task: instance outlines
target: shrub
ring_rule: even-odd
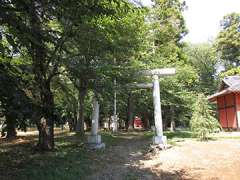
[[[210,133],[211,133],[218,128],[220,128],[220,126],[218,122],[214,116],[212,115],[211,108],[208,102],[208,101],[203,94],[199,94],[195,103],[193,107],[193,112],[192,117],[190,123],[191,129],[194,135],[202,140],[207,140]]]

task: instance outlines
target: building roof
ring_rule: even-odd
[[[236,76],[238,75],[234,76],[229,76],[224,78],[223,81],[224,83],[230,87],[237,84],[240,84],[240,76]]]
[[[216,101],[217,97],[221,96],[234,92],[240,92],[240,76],[236,75],[234,76],[229,76],[224,78],[222,82],[218,92],[208,97],[208,100],[212,101]]]

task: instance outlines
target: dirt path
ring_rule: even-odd
[[[178,142],[178,146],[176,146],[171,149],[164,151],[157,155],[152,157],[148,160],[140,160],[142,168],[147,168],[152,169],[152,171],[159,175],[160,173],[160,169],[173,173],[176,172],[183,172],[182,179],[210,179],[233,180],[240,180],[240,140],[223,139],[225,140],[211,141],[207,142],[187,141],[179,143]]]
[[[168,179],[172,180],[179,179],[193,179],[236,180],[240,180],[240,140],[228,139],[205,142],[200,142],[188,140],[183,142],[178,142],[177,145],[172,148],[154,155],[152,154],[146,154],[151,139],[144,138],[140,135],[136,136],[130,136],[123,140],[118,144],[116,146],[108,147],[102,155],[98,159],[101,169],[96,168],[96,173],[90,175],[88,179],[104,179],[108,180],[137,179]]]
[[[141,135],[140,135],[136,133],[135,135],[126,135],[120,137],[122,138],[121,142],[116,145],[109,147],[106,148],[104,154],[99,157],[98,159],[100,163],[99,165],[101,168],[94,174],[88,177],[88,179],[101,180],[109,180],[136,179],[140,179],[138,178],[145,179],[152,179],[151,172],[147,173],[139,169],[139,160],[144,159],[144,155],[147,150],[149,146],[150,140],[145,138],[142,138]]]

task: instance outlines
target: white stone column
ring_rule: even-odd
[[[118,119],[117,115],[113,115],[112,117],[111,115],[112,125],[112,130],[113,134],[116,134],[118,130],[118,123],[119,117]]]
[[[153,78],[153,95],[154,111],[154,117],[156,130],[156,134],[157,136],[161,136],[163,135],[162,120],[161,108],[160,99],[160,92],[159,79],[157,75],[154,75]]]
[[[88,135],[88,142],[90,146],[90,148],[94,149],[98,149],[106,147],[104,143],[101,143],[101,135],[98,134],[99,120],[99,108],[100,106],[96,98],[97,97],[93,97],[93,107],[92,118],[92,122],[91,133],[89,137]]]
[[[163,136],[163,132],[162,117],[161,109],[160,96],[160,92],[159,77],[157,75],[153,75],[153,96],[154,112],[154,116],[155,126],[156,136],[153,137],[153,144],[161,144],[165,145],[166,143],[166,136]]]
[[[111,116],[112,122],[112,131],[115,135],[117,133],[118,129],[118,124],[117,109],[117,97],[116,86],[117,82],[116,84],[116,79],[114,79],[114,110],[112,118]]]
[[[91,135],[97,135],[98,133],[99,116],[99,104],[95,97],[93,99],[93,109],[92,120]]]

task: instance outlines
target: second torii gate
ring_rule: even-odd
[[[140,74],[144,76],[152,76],[153,80],[153,83],[151,84],[139,84],[131,85],[139,88],[153,88],[153,96],[154,112],[155,130],[155,135],[153,138],[153,144],[159,144],[166,145],[167,141],[167,140],[166,136],[163,136],[162,114],[161,111],[160,92],[159,77],[174,75],[176,72],[175,68],[165,68],[161,69],[158,69],[142,71]]]

